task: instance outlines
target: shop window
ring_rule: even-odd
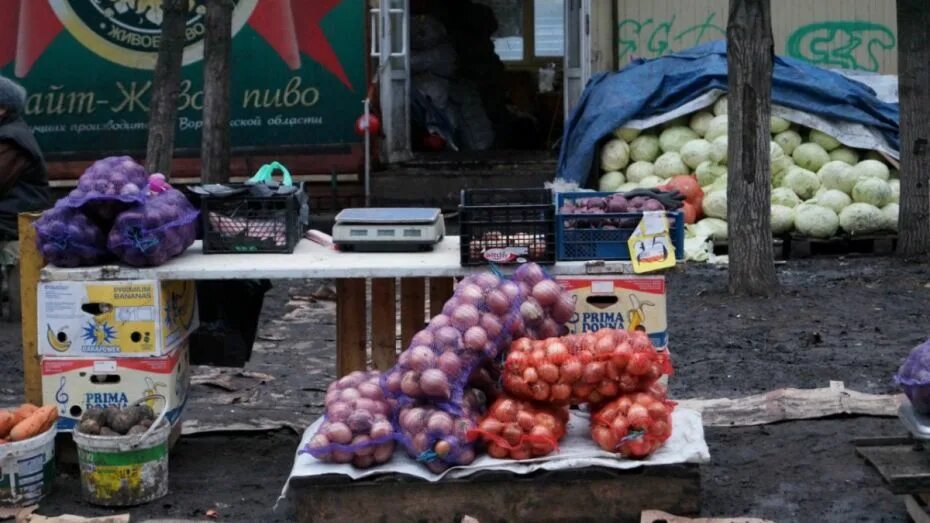
[[[476,0],[491,7],[495,15],[498,27],[492,38],[494,43],[495,52],[503,62],[532,62],[564,56],[564,0]]]

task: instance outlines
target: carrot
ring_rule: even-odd
[[[13,412],[14,420],[14,425],[24,420],[34,413],[39,408],[32,404],[23,404]]]
[[[5,438],[9,433],[15,424],[15,419],[13,413],[9,411],[5,410],[0,410],[0,438]]]
[[[42,428],[41,432],[43,433],[51,428],[57,421],[59,414],[57,408],[52,408],[47,416],[46,421]]]
[[[52,405],[39,408],[28,417],[16,425],[10,432],[9,439],[13,441],[21,441],[35,436],[42,433],[49,419],[54,419],[57,415],[57,407]]]

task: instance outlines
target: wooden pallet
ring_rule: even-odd
[[[776,260],[784,259],[785,241],[781,238],[773,238],[773,251]],[[714,254],[718,256],[729,254],[729,244],[728,240],[713,240]]]
[[[700,511],[700,484],[699,465],[652,466],[626,471],[597,468],[516,475],[503,472],[482,472],[465,479],[447,480],[431,483],[410,476],[388,475],[353,481],[344,476],[324,476],[291,479],[291,484],[299,522],[375,522],[386,523],[415,521],[425,523],[461,521],[464,516],[471,516],[481,522],[522,521],[538,523],[576,521],[639,522],[643,510],[654,509],[676,514],[695,515]]]
[[[797,236],[792,235],[786,242],[785,258],[803,258],[821,255],[861,255],[865,254],[886,255],[893,253],[897,243],[896,235],[852,236],[842,236],[826,239],[816,239]]]
[[[930,450],[927,446],[928,442],[922,442],[909,437],[886,437],[855,440],[856,453],[877,469],[892,493],[904,496],[905,506],[911,519],[916,523],[930,523],[930,460]]]

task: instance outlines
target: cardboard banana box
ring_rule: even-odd
[[[158,357],[166,354],[197,327],[196,289],[193,281],[172,281],[139,280],[135,281],[42,282],[38,289],[39,353],[44,356],[96,356],[109,355],[121,357]]]

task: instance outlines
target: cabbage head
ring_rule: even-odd
[[[627,192],[639,189],[639,185],[634,182],[628,182],[621,185],[617,188],[617,192]]]
[[[705,187],[710,185],[721,176],[726,178],[727,174],[727,170],[725,166],[718,165],[711,161],[704,161],[695,170],[696,177],[698,182],[701,187]]]
[[[870,234],[882,230],[885,224],[885,217],[879,208],[866,203],[853,203],[844,209],[840,214],[840,226],[848,233],[852,235],[863,234]]]
[[[876,178],[863,178],[858,181],[854,187],[852,193],[853,200],[858,203],[866,203],[877,207],[881,207],[891,202],[892,196],[892,190],[886,181]]]
[[[853,166],[857,179],[866,178],[875,178],[887,181],[890,177],[890,171],[887,165],[881,161],[870,159],[866,159]]]
[[[699,111],[692,115],[689,122],[689,127],[702,138],[706,133],[710,122],[714,117],[713,113],[706,111]]]
[[[626,179],[630,182],[637,183],[643,180],[644,178],[655,175],[655,169],[653,164],[647,161],[636,161],[627,168],[626,173]]]
[[[658,177],[667,179],[680,174],[690,174],[690,169],[684,163],[678,153],[674,152],[666,152],[656,159],[655,166],[655,173]]]
[[[634,139],[630,144],[630,154],[633,161],[654,162],[660,153],[659,142],[658,138],[653,135],[642,135]]]
[[[856,165],[859,161],[859,155],[855,150],[845,147],[840,147],[829,152],[829,155],[832,161],[840,161],[846,163],[851,166]]]
[[[883,229],[890,231],[898,231],[899,207],[898,203],[890,203],[880,209],[884,218]]]
[[[608,141],[603,147],[601,153],[601,168],[605,171],[617,171],[623,169],[628,165],[630,157],[629,145],[623,140],[614,138]]]
[[[709,159],[718,164],[726,165],[728,160],[728,136],[726,135],[715,138],[711,144],[710,154]]]
[[[681,147],[680,154],[681,160],[689,167],[693,169],[697,168],[700,164],[708,160],[711,152],[711,144],[707,141],[703,139],[697,139],[688,142]]]
[[[610,171],[602,175],[599,181],[599,191],[604,192],[613,192],[617,191],[619,186],[626,182],[623,173],[616,171]]]
[[[678,153],[685,144],[700,137],[688,127],[682,126],[674,126],[663,130],[659,137],[659,144],[662,151],[667,153],[672,152]]]
[[[850,194],[854,185],[857,180],[851,166],[841,161],[835,160],[829,162],[822,166],[818,172],[823,186],[829,189],[835,189]]]
[[[790,122],[782,118],[773,115],[770,119],[771,134],[777,134],[786,131],[790,128]]]
[[[810,171],[816,172],[824,165],[830,161],[828,153],[819,145],[815,143],[803,143],[795,148],[792,154],[793,159],[797,165]]]
[[[728,225],[725,220],[717,218],[710,217],[704,218],[696,222],[691,228],[692,231],[695,236],[704,237],[719,241],[724,241],[728,239]]]
[[[781,146],[785,154],[791,155],[795,149],[802,143],[802,138],[797,132],[790,129],[779,133],[774,136],[773,140]]]
[[[840,220],[835,212],[828,208],[813,204],[805,203],[795,208],[795,218],[794,222],[795,228],[802,235],[813,238],[829,238],[836,234],[840,224]]]
[[[795,192],[801,199],[806,200],[812,198],[820,187],[820,179],[815,172],[796,166],[789,169],[784,178],[783,186],[789,188]]]
[[[818,144],[826,151],[831,151],[841,146],[840,142],[827,134],[815,129],[811,129],[809,137],[809,141]]]
[[[728,100],[727,96],[720,96],[713,106],[713,113],[717,116],[726,115],[728,111]]]
[[[715,190],[705,195],[703,202],[702,209],[706,216],[714,218],[725,219],[727,215],[727,192],[725,188],[719,190]]]
[[[892,192],[892,196],[890,201],[894,203],[899,203],[900,185],[900,180],[896,179],[890,179],[888,182],[890,188]]]
[[[638,137],[641,131],[639,129],[625,128],[622,127],[615,130],[614,132],[614,136],[628,143],[632,142],[636,138]]]
[[[771,197],[772,205],[793,208],[799,205],[802,200],[791,189],[784,187],[777,187],[772,190]]]
[[[707,131],[704,137],[707,141],[713,142],[717,138],[721,136],[727,136],[728,132],[728,118],[726,114],[719,115],[709,122]]]
[[[784,234],[790,232],[794,227],[794,210],[790,207],[779,205],[771,205],[771,229],[773,234],[778,235]]]
[[[637,183],[638,188],[655,188],[664,183],[664,180],[656,176],[648,176]]]
[[[844,192],[836,189],[829,189],[816,196],[816,204],[829,208],[838,214],[842,211],[842,209],[851,204],[852,202],[851,198]]]

